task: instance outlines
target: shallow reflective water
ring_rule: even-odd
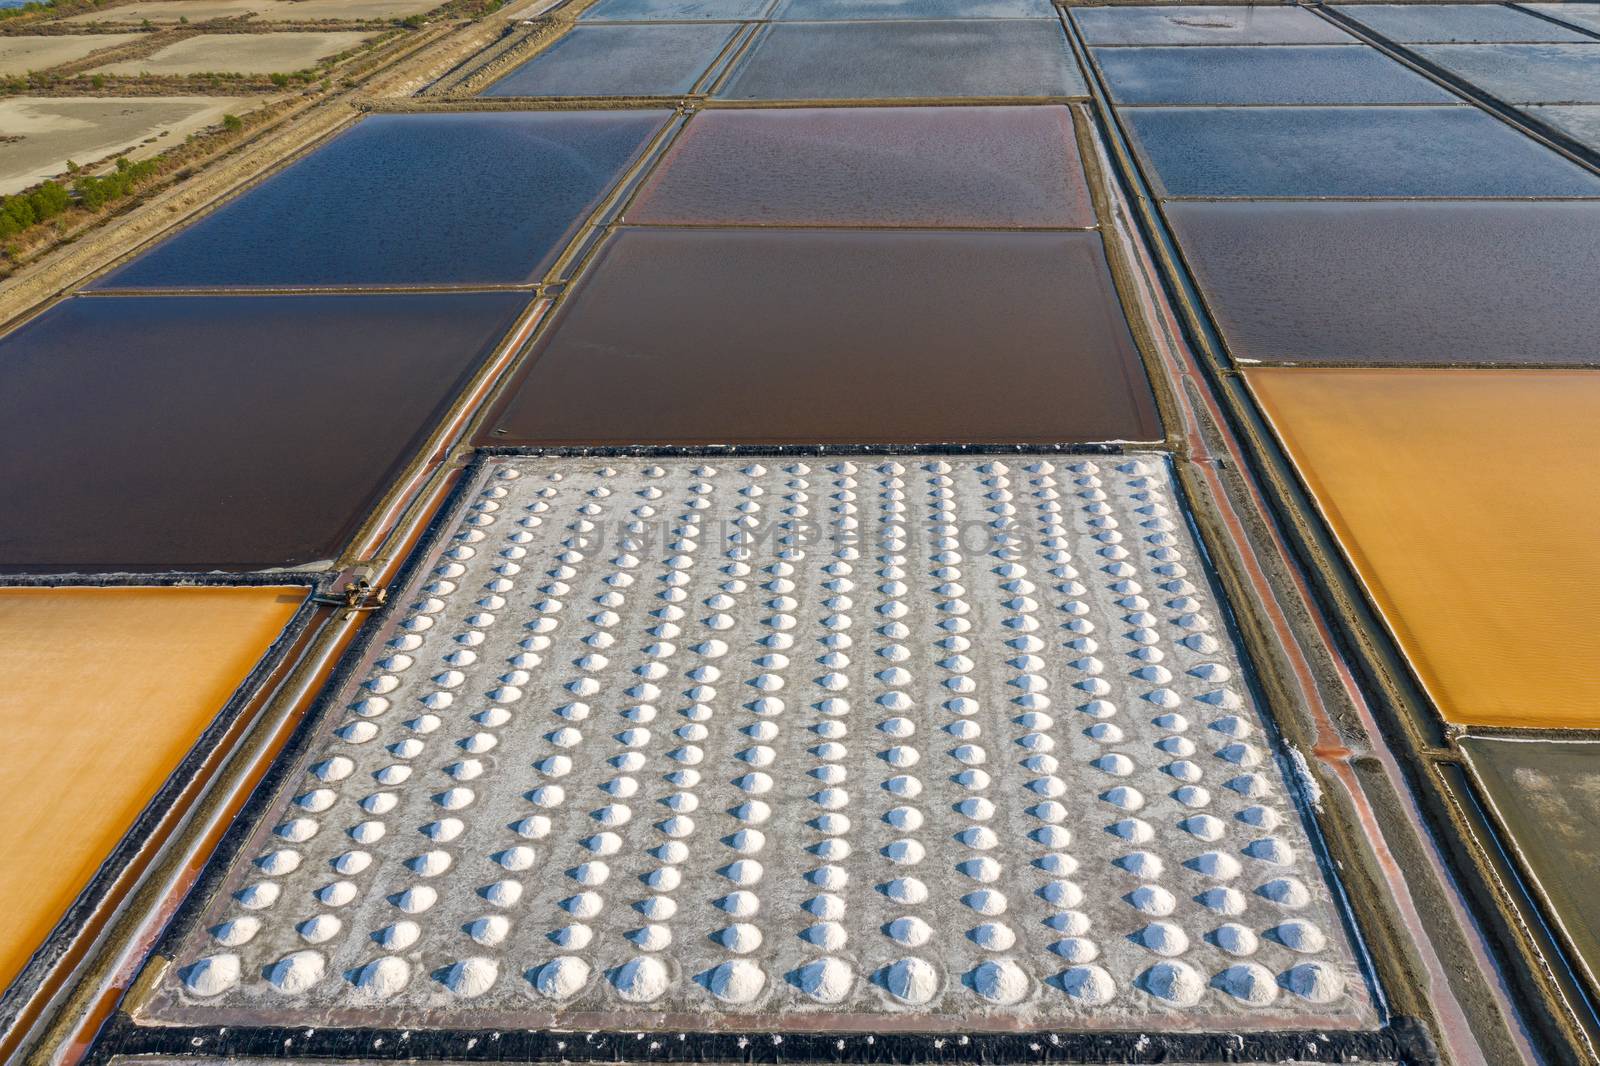
[[[1562,926],[1592,972],[1600,971],[1600,908],[1596,904],[1595,886],[1600,879],[1600,744],[1589,742],[1550,742],[1468,737],[1460,742],[1487,793],[1489,803],[1505,825],[1515,849],[1529,865],[1540,889],[1547,895]]]
[[[549,49],[521,65],[478,95],[489,97],[541,96],[651,96],[689,93],[739,28],[733,23],[703,23],[636,25],[613,25],[584,23],[572,28]]]
[[[1148,384],[1114,291],[1097,232],[995,233],[637,229],[621,231],[566,303],[535,353],[535,360],[490,421],[484,443],[819,443],[1048,442],[1157,439],[1161,433]]]
[[[1361,4],[1338,7],[1337,10],[1394,41],[1412,43],[1428,42],[1579,41],[1592,39],[1557,24],[1500,4]]]
[[[1597,360],[1595,337],[1600,336],[1600,302],[1593,299],[1593,279],[1600,276],[1600,203],[1196,203],[1168,204],[1167,211],[1185,255],[1235,357],[1255,360],[1348,363],[1577,363]]]
[[[594,5],[586,9],[579,18],[584,21],[673,20],[742,20],[763,18],[769,12],[775,0],[599,0]]]
[[[13,815],[0,824],[0,849],[8,858],[0,873],[0,902],[7,919],[0,931],[0,981],[9,982],[18,974],[283,630],[307,595],[305,587],[0,588],[0,719],[6,723],[7,745],[0,757],[0,801]]]
[[[1056,18],[1054,8],[1045,0],[779,0],[771,18],[783,20],[927,19]]]
[[[1453,103],[1458,99],[1434,83],[1368,46],[1294,46],[1107,48],[1095,53],[1114,100],[1121,104],[1260,104]]]
[[[1052,20],[967,21],[832,23],[778,23],[768,26],[716,97],[737,100],[777,100],[1058,97],[1088,95],[1060,23]]]
[[[703,111],[694,116],[626,213],[629,221],[673,224],[854,225],[1001,227],[1094,226],[1095,220],[1076,144],[1070,111],[1064,107],[946,107],[938,108],[811,108]]]
[[[538,275],[668,116],[659,111],[381,115],[371,117],[96,283],[95,287],[308,286],[523,282]]]
[[[1434,45],[1416,49],[1422,55],[1500,100],[1512,103],[1600,103],[1600,41],[1581,44]]]
[[[239,570],[298,565],[334,558],[464,384],[529,300],[524,293],[471,294],[152,297],[80,297],[61,303],[0,341],[0,496],[0,556],[9,570]]]
[[[1136,108],[1121,113],[1164,195],[1212,197],[1467,196],[1600,196],[1600,179],[1475,107],[1410,107]]]
[[[1236,44],[1355,44],[1355,39],[1334,25],[1303,8],[1287,6],[1183,6],[1078,7],[1070,9],[1071,16],[1091,45]]]
[[[1600,658],[1600,627],[1595,626],[1594,534],[1600,527],[1600,495],[1591,490],[1600,460],[1600,372],[1488,370],[1333,370],[1284,368],[1247,370],[1248,379],[1368,589],[1446,719],[1468,725],[1600,726],[1600,686],[1593,666]]]

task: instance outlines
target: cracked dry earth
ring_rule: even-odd
[[[490,1026],[816,1028],[855,1019],[877,1031],[970,1027],[1349,1028],[1373,1024],[1374,1011],[1281,754],[1276,751],[1162,455],[1051,458],[918,456],[786,459],[490,458],[266,811],[148,1010],[156,1019],[225,1024],[260,1022]]]

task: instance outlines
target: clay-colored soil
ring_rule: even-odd
[[[42,71],[58,65],[82,59],[93,52],[125,45],[143,36],[133,33],[43,36],[18,36],[0,37],[0,75],[13,76],[35,71]]]
[[[358,46],[373,35],[359,32],[285,32],[268,34],[202,34],[179,41],[142,58],[124,60],[95,68],[92,72],[110,75],[181,75],[203,73],[267,74],[300,70],[313,66],[320,60]]]
[[[0,154],[0,193],[11,193],[65,172],[68,159],[86,167],[122,150],[132,148],[134,157],[153,154],[183,140],[189,133],[220,121],[225,113],[238,113],[253,102],[230,97],[134,98],[54,97],[20,97],[0,100],[0,130],[23,139],[7,144]],[[141,143],[152,137],[157,139],[151,144]]]
[[[171,23],[185,17],[192,24],[212,19],[250,16],[259,21],[302,21],[325,20],[359,21],[402,18],[429,11],[441,5],[445,0],[141,0],[133,3],[103,9],[69,18],[68,22],[140,22],[147,19],[154,23]]]

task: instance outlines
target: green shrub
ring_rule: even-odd
[[[117,159],[116,169],[109,175],[80,177],[73,185],[81,205],[92,210],[97,209],[132,192],[138,184],[155,173],[158,166],[157,161],[149,160],[133,163],[125,157]]]

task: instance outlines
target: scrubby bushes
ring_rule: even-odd
[[[52,181],[25,192],[3,198],[0,202],[0,239],[11,237],[38,223],[60,215],[71,206],[71,198],[64,187]]]
[[[125,156],[116,160],[116,168],[112,173],[102,176],[87,176],[78,178],[73,186],[81,206],[93,210],[129,194],[143,181],[157,173],[160,165],[159,161],[154,158],[132,163]]]

